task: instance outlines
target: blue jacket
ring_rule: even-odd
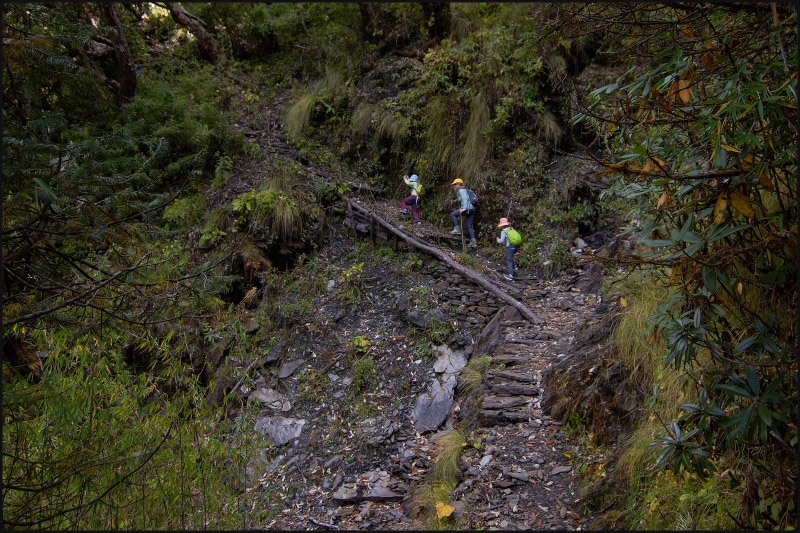
[[[505,242],[507,247],[511,247],[513,246],[507,238],[507,234],[510,229],[512,229],[511,225],[508,227],[502,229],[500,237],[497,239],[497,243],[501,244]]]
[[[460,202],[460,209],[469,210],[474,210],[474,207],[470,201],[469,196],[465,188],[463,186],[458,189],[457,193],[457,197]]]

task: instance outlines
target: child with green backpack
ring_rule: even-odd
[[[518,231],[513,228],[507,218],[501,218],[498,225],[501,230],[501,234],[497,241],[499,244],[506,243],[506,257],[508,273],[503,276],[509,280],[514,280],[514,271],[518,270],[514,260],[514,256],[521,242],[521,236]]]

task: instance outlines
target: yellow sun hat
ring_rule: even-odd
[[[453,185],[458,184],[462,184],[463,186],[463,180],[461,178],[457,178],[450,184]]]

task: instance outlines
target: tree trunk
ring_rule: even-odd
[[[110,36],[117,65],[118,70],[117,83],[118,81],[117,92],[120,101],[125,102],[129,100],[135,95],[136,89],[136,79],[135,66],[130,48],[129,48],[125,34],[117,16],[115,8],[115,3],[109,3],[99,2],[98,6],[105,25],[115,28],[116,32]]]
[[[174,21],[183,26],[188,28],[191,33],[196,37],[204,58],[208,60],[211,64],[216,64],[220,56],[220,49],[219,45],[212,35],[207,31],[203,25],[202,21],[190,13],[177,3],[173,2],[165,2],[165,6],[169,10]]]
[[[349,209],[369,217],[381,224],[383,228],[417,248],[437,257],[444,262],[452,269],[480,285],[492,294],[515,308],[534,325],[544,324],[542,320],[523,304],[509,295],[483,276],[463,266],[452,259],[438,248],[431,246],[412,236],[400,230],[363,207],[347,199]]]
[[[426,2],[421,4],[426,21],[430,21],[429,31],[431,38],[440,39],[448,35],[450,28],[450,4],[447,2]]]
[[[380,22],[380,8],[376,3],[370,2],[360,2],[358,5],[362,20],[362,31],[365,38],[369,42],[375,43],[379,40],[376,36],[376,30],[378,29]]]

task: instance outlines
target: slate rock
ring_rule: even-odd
[[[278,373],[278,378],[283,379],[288,377],[292,375],[297,368],[304,362],[302,361],[292,361],[286,363],[282,365]]]
[[[418,397],[412,413],[415,429],[421,433],[429,431],[434,431],[442,424],[449,413],[453,402],[453,395],[452,390],[448,390],[448,387],[442,385],[438,379],[434,379],[431,384],[430,390],[422,394]]]
[[[448,346],[439,346],[437,349],[439,355],[433,366],[435,372],[450,374],[456,374],[462,371],[466,364],[466,358],[464,354],[458,351],[454,352]]]
[[[267,417],[258,419],[255,424],[254,429],[258,432],[267,436],[275,445],[283,445],[297,438],[301,435],[303,426],[307,423],[305,419],[294,419],[277,416],[275,417]]]

